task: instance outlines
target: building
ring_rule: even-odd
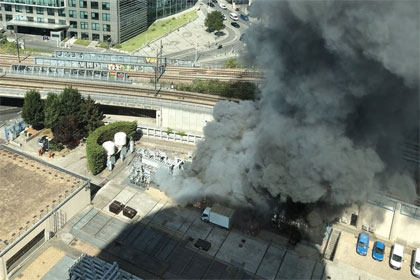
[[[0,207],[0,280],[6,279],[18,269],[32,253],[53,236],[60,228],[78,212],[87,206],[90,202],[90,185],[89,181],[80,176],[16,152],[0,144],[0,174],[1,182],[0,189],[2,196]]]
[[[0,24],[15,32],[53,36],[60,33],[61,38],[68,38],[75,37],[79,39],[100,41],[118,43],[123,42],[145,31],[155,20],[172,15],[194,6],[197,0],[108,0],[104,1],[78,0],[0,0]]]

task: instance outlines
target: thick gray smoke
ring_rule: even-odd
[[[237,103],[221,102],[214,107],[214,120],[205,127],[205,140],[198,145],[193,162],[180,177],[172,178],[162,171],[156,177],[159,184],[167,193],[180,202],[190,201],[207,196],[222,197],[235,204],[247,203],[259,208],[266,206],[267,199],[283,195],[289,196],[292,200],[307,203],[322,201],[337,205],[366,200],[369,193],[388,192],[408,201],[416,197],[414,180],[405,170],[401,157],[401,150],[405,137],[418,130],[419,118],[419,1],[270,1],[258,0],[253,2],[252,15],[259,18],[259,24],[254,24],[246,34],[247,52],[244,59],[266,71],[267,82],[258,101]]]

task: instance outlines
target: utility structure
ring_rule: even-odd
[[[166,68],[167,63],[166,58],[163,58],[162,52],[163,48],[162,41],[160,43],[160,47],[157,51],[156,60],[156,65],[154,69],[155,76],[154,77],[154,94],[156,97],[159,92],[160,92],[161,88],[160,83],[159,85],[159,89],[157,88],[158,82],[164,73]]]
[[[18,37],[17,33],[15,33],[16,40],[15,38],[16,44],[17,54],[19,63],[21,62],[20,55],[19,40],[20,39],[23,37]]]

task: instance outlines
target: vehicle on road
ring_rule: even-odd
[[[402,266],[403,256],[404,251],[404,247],[402,245],[395,243],[393,247],[392,252],[390,256],[390,265],[393,269],[400,270]]]
[[[235,13],[230,13],[229,16],[232,20],[237,21],[238,21],[238,15]]]
[[[227,8],[227,6],[225,4],[221,3],[219,3],[219,7],[222,9],[226,10]]]
[[[222,45],[218,45],[217,49],[221,49],[223,46]]]
[[[211,247],[211,243],[207,241],[200,239],[198,239],[194,245],[195,247],[205,251],[208,251]]]
[[[356,251],[359,255],[366,256],[368,251],[369,243],[369,234],[365,233],[361,232],[363,233],[360,233],[358,239],[356,249]]]
[[[373,259],[380,261],[383,261],[385,249],[385,244],[383,242],[377,241],[376,241],[372,249],[372,255]]]
[[[223,20],[227,20],[227,19],[226,15],[223,15]]]
[[[240,16],[240,18],[244,20],[245,21],[249,21],[249,19],[247,15],[243,13],[241,13]]]
[[[234,210],[223,206],[219,204],[216,204],[211,207],[206,207],[202,213],[202,215],[201,220],[205,222],[209,222],[222,227],[228,229],[230,228],[232,219],[234,212]]]
[[[414,253],[413,257],[412,268],[411,270],[413,275],[420,278],[420,248],[417,248]]]
[[[231,22],[231,25],[236,28],[240,28],[240,25],[236,22]]]
[[[244,39],[245,34],[243,33],[242,33],[239,39],[241,41],[245,40]]]

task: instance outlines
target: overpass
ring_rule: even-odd
[[[21,98],[23,99],[28,89],[35,89],[40,92],[41,96],[44,100],[49,92],[61,93],[65,86],[72,86],[78,89],[81,94],[85,97],[89,96],[95,100],[100,104],[105,105],[136,108],[155,111],[156,113],[155,124],[157,128],[170,128],[176,131],[180,131],[197,135],[202,135],[202,130],[206,123],[213,119],[212,114],[214,104],[222,98],[208,95],[171,91],[162,91],[156,97],[152,88],[141,88],[135,84],[130,85],[88,81],[78,82],[80,81],[62,79],[41,77],[31,77],[15,75],[6,74],[5,76],[0,76],[0,97]]]

